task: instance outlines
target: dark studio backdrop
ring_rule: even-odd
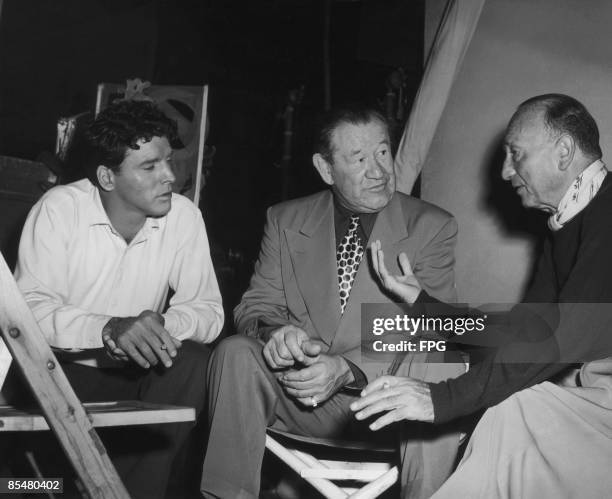
[[[209,101],[210,133],[207,143],[217,149],[207,178],[201,203],[227,308],[235,305],[246,285],[259,247],[266,207],[282,199],[281,160],[283,149],[284,114],[291,89],[303,88],[302,98],[295,108],[291,167],[286,193],[291,197],[307,194],[324,187],[310,163],[313,118],[325,106],[324,45],[326,18],[329,23],[330,92],[332,105],[359,100],[384,106],[390,77],[397,79],[401,66],[407,112],[422,75],[424,1],[382,0],[344,1],[308,0],[264,0],[256,2],[241,0],[4,0],[0,22],[0,154],[35,160],[42,151],[54,151],[57,118],[94,109],[98,82],[123,82],[128,78],[140,77],[156,84],[210,85]]]

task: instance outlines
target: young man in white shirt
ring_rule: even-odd
[[[32,208],[23,230],[16,273],[17,282],[50,345],[56,350],[68,377],[81,400],[136,399],[151,402],[193,406],[200,413],[205,399],[205,379],[209,350],[206,344],[217,338],[223,323],[221,297],[211,261],[206,231],[200,211],[187,198],[173,193],[172,145],[177,142],[177,125],[151,103],[143,101],[120,101],[101,112],[85,135],[91,153],[86,167],[89,178],[52,189]],[[129,429],[121,438],[126,448],[111,456],[131,496],[147,498],[164,497],[173,458],[192,427],[188,423],[157,426],[144,430]],[[147,433],[146,451],[141,441],[133,441],[139,433]]]

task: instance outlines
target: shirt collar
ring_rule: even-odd
[[[378,214],[378,212],[372,213],[356,213],[347,208],[340,203],[335,193],[333,193],[333,199],[335,214],[337,237],[339,241],[350,221],[351,215],[358,215],[360,220],[360,226],[366,241],[368,240],[371,233]]]
[[[91,196],[92,200],[91,206],[93,207],[85,215],[90,226],[101,225],[109,226],[113,232],[116,232],[103,206],[100,195],[99,188],[92,184]],[[159,218],[147,217],[144,224],[139,233],[146,237],[152,229],[159,229],[161,225],[161,220],[166,217]]]

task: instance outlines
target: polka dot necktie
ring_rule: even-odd
[[[337,267],[341,308],[341,313],[344,312],[355,276],[357,272],[364,250],[363,245],[357,232],[359,221],[359,217],[354,214],[351,218],[349,227],[337,250]]]

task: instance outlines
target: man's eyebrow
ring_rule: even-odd
[[[155,156],[150,158],[146,158],[141,161],[138,166],[141,166],[153,164],[162,160],[161,154],[160,156]],[[174,150],[167,155],[167,158],[172,158],[174,153]]]

